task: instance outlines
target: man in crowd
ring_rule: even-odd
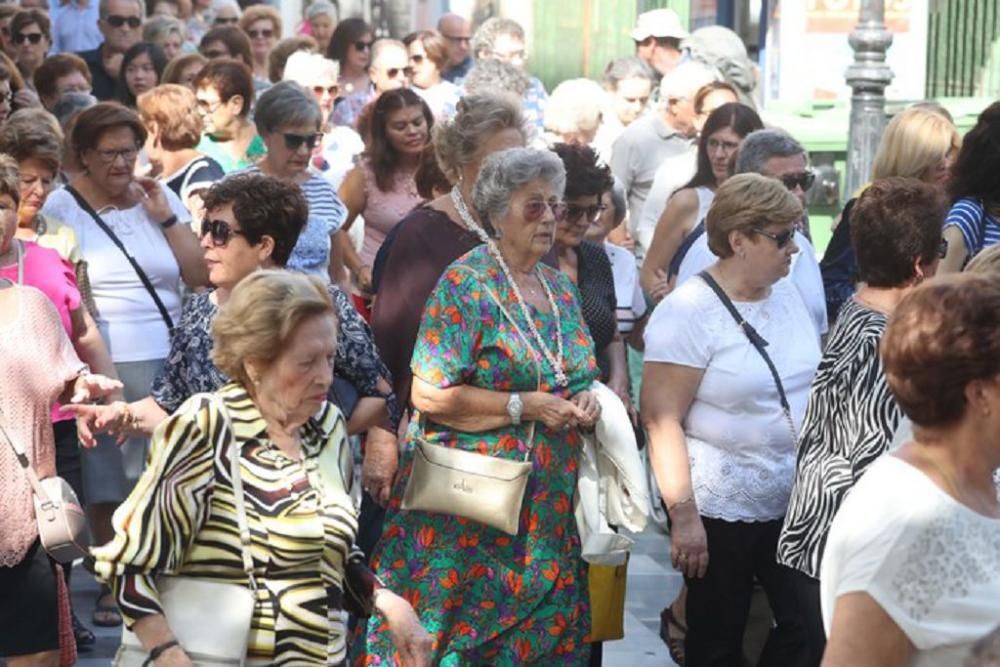
[[[116,81],[120,72],[123,55],[130,47],[141,39],[141,29],[143,17],[143,6],[140,0],[100,0],[97,26],[104,38],[103,43],[95,49],[79,53],[90,69],[94,96],[101,101],[113,99],[115,91]]]
[[[460,85],[474,63],[470,52],[471,40],[471,27],[469,21],[456,14],[445,14],[438,20],[437,29],[446,41],[448,53],[448,65],[442,75],[445,80]]]
[[[25,81],[29,87],[34,88],[33,81],[34,73],[44,60],[51,46],[50,25],[49,19],[45,12],[37,9],[19,11],[10,22],[10,34],[15,56],[15,62]]]
[[[636,45],[636,55],[650,66],[662,77],[672,70],[678,63],[682,57],[681,42],[689,34],[682,26],[678,16],[672,9],[657,9],[640,14],[631,35]]]
[[[50,3],[50,16],[52,24],[52,53],[89,51],[97,48],[104,39],[98,24],[99,15],[98,0],[57,0]]]
[[[524,71],[527,60],[526,41],[524,31],[520,24],[513,20],[505,18],[494,17],[485,21],[476,31],[472,39],[472,51],[477,62],[488,59],[497,59]],[[536,77],[529,77],[529,87],[522,99],[522,106],[526,120],[537,128],[540,133],[543,129],[544,111],[548,96],[543,84]]]

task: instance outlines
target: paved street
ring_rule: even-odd
[[[668,543],[666,536],[655,528],[650,528],[637,538],[637,543],[629,566],[625,624],[626,638],[619,641],[606,643],[604,665],[611,667],[671,667],[675,664],[670,660],[665,646],[658,637],[659,613],[666,600],[671,600],[680,586],[680,578],[667,563]],[[73,602],[81,618],[85,619],[98,637],[98,642],[91,650],[80,652],[79,667],[105,667],[109,665],[118,644],[121,628],[98,628],[89,623],[97,588],[92,578],[79,568],[73,579]]]

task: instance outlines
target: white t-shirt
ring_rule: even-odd
[[[693,490],[701,515],[731,521],[770,521],[784,516],[792,487],[795,463],[795,443],[768,366],[714,292],[699,278],[683,284],[663,299],[653,312],[645,330],[645,361],[671,363],[705,370],[683,425],[687,440]],[[789,402],[796,435],[802,423],[809,389],[821,357],[818,333],[802,298],[789,281],[779,281],[763,301],[733,303],[740,313],[770,345],[766,349],[777,369]]]
[[[826,335],[828,328],[826,304],[821,273],[814,249],[808,239],[800,232],[795,233],[795,242],[800,251],[793,256],[791,271],[781,282],[792,281],[802,296],[820,334]],[[692,243],[679,267],[676,284],[681,285],[716,262],[719,258],[709,249],[707,233],[703,233]]]
[[[844,501],[832,524],[821,568],[821,603],[825,629],[829,636],[837,597],[854,592],[865,592],[874,599],[907,636],[918,650],[909,667],[961,667],[973,643],[1000,625],[1000,520],[986,518],[954,500],[919,470],[894,455],[884,455],[872,465]]]
[[[616,311],[619,333],[625,336],[632,332],[636,321],[640,320],[646,313],[647,305],[638,280],[638,271],[635,258],[629,251],[619,246],[605,242],[604,248],[611,264],[616,298]]]
[[[101,322],[106,325],[112,359],[115,363],[164,359],[170,351],[169,333],[159,310],[130,263],[88,213],[79,207],[73,197],[62,188],[49,195],[42,212],[58,219],[73,228],[79,240],[81,255],[86,262],[89,279]],[[97,212],[145,272],[176,325],[181,314],[181,282],[179,265],[157,221],[151,220],[140,204],[125,210],[107,208]],[[172,211],[178,218],[178,224],[190,225],[191,217],[182,201],[164,184],[160,183]]]
[[[697,166],[697,146],[693,145],[687,152],[666,159],[656,171],[652,185],[642,208],[638,221],[634,225],[637,257],[641,263],[652,242],[656,226],[667,205],[669,199],[674,193],[682,188],[694,177]]]

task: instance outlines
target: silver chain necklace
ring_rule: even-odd
[[[535,275],[542,287],[554,316],[556,327],[557,352],[554,357],[544,341],[536,326],[521,292],[510,270],[499,249],[483,228],[475,221],[465,204],[457,184],[450,192],[451,199],[464,225],[476,234],[486,247],[501,269],[515,296],[523,317],[527,323],[532,337],[548,363],[553,370],[557,387],[567,387],[569,383],[564,368],[564,352],[561,327],[561,318],[557,304],[551,291],[539,268],[535,266]],[[513,323],[524,338],[523,333],[517,323]]]

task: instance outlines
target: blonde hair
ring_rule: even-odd
[[[724,259],[734,255],[729,239],[731,232],[736,231],[745,232],[755,228],[759,229],[772,224],[788,224],[801,219],[803,212],[802,204],[779,180],[754,173],[744,173],[728,178],[718,189],[706,218],[706,232],[710,250],[717,256]]]
[[[557,86],[550,95],[545,108],[544,121],[545,129],[557,133],[589,132],[596,131],[602,120],[602,112],[606,102],[605,90],[596,82],[583,78],[564,81]]]
[[[961,139],[953,124],[941,114],[925,107],[911,107],[900,112],[888,123],[874,159],[872,169],[872,180],[894,176],[924,178],[929,170],[934,168],[952,150],[957,151],[961,144]]]
[[[152,131],[151,124],[155,123],[159,132],[159,139],[164,149],[172,152],[196,147],[201,139],[203,127],[201,115],[198,111],[195,95],[191,89],[179,84],[162,84],[142,94],[137,99],[137,108],[143,123],[148,131]]]
[[[978,253],[965,267],[964,272],[989,275],[1000,278],[1000,245],[994,245]]]
[[[248,32],[253,23],[262,20],[270,20],[274,33],[273,37],[277,40],[281,39],[283,25],[281,17],[279,12],[276,8],[269,5],[251,5],[244,10],[238,24],[240,29],[245,32]]]
[[[306,319],[317,316],[336,316],[325,284],[319,277],[279,270],[262,270],[254,273],[239,282],[213,322],[213,343],[212,359],[218,369],[245,386],[250,386],[245,361],[253,361],[268,367],[279,357],[296,328]]]
[[[440,169],[451,183],[457,183],[463,165],[475,159],[485,141],[492,135],[507,129],[515,129],[526,139],[527,132],[519,98],[503,93],[477,93],[465,95],[457,104],[457,113],[451,120],[436,124],[433,131],[433,143]]]

